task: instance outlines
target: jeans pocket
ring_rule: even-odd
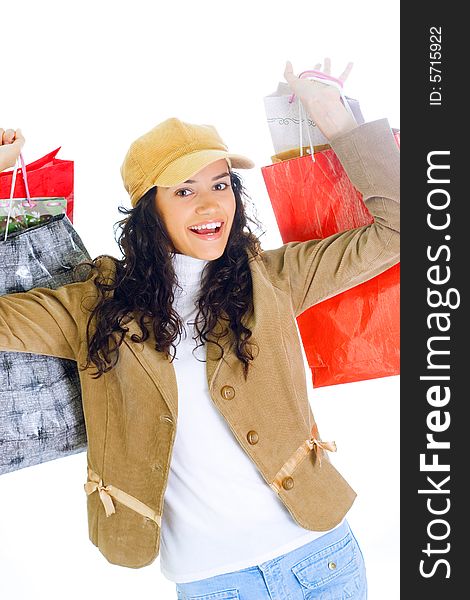
[[[341,600],[355,598],[360,599],[359,595],[364,586],[364,573],[362,556],[357,552],[357,545],[349,532],[341,540],[315,553],[311,554],[293,566],[291,570],[302,587],[305,600]]]
[[[177,585],[177,594],[178,600],[240,600],[238,589],[234,588],[222,590],[206,594],[186,595]]]

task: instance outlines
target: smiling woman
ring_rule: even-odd
[[[156,192],[155,207],[163,221],[174,246],[176,252],[201,259],[210,260],[218,259],[223,253],[229,237],[235,213],[236,203],[231,184],[230,174],[227,169],[230,165],[226,159],[219,159],[200,170],[197,174],[197,179],[189,179],[184,182],[189,188],[182,185],[171,187],[158,187]]]
[[[240,178],[230,167],[251,168],[254,164],[247,158],[229,152],[213,126],[188,124],[172,117],[161,123],[132,143],[121,169],[125,187],[129,192],[134,209],[119,209],[128,216],[119,223],[121,230],[118,242],[124,257],[121,261],[107,256],[112,263],[112,281],[97,276],[95,283],[100,297],[90,316],[90,322],[96,318],[96,328],[93,334],[89,330],[86,368],[93,363],[101,376],[117,364],[120,346],[127,331],[124,320],[137,313],[141,336],[134,336],[134,340],[146,341],[151,335],[156,350],[174,358],[181,334],[186,329],[174,304],[175,291],[184,279],[181,269],[191,269],[191,264],[184,266],[181,257],[195,260],[194,268],[202,267],[200,274],[202,288],[197,301],[200,314],[194,327],[200,342],[204,345],[214,329],[224,323],[215,344],[223,351],[219,341],[233,332],[237,341],[234,353],[242,363],[246,375],[253,356],[249,340],[251,332],[246,323],[253,310],[252,284],[247,263],[260,252],[259,240],[251,231],[249,222],[259,226],[257,221],[246,215],[244,192]],[[100,257],[88,264],[99,271]],[[217,226],[214,232],[204,233],[203,226],[211,228],[213,224]]]

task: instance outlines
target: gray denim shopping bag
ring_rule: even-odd
[[[42,355],[12,352],[0,352],[0,474],[84,451],[87,443],[81,399],[81,392],[76,362]],[[0,294],[28,291],[36,287],[56,288],[75,281],[73,267],[90,257],[68,218],[64,214],[54,217],[46,223],[17,233],[0,242]]]

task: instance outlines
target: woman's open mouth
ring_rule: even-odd
[[[198,228],[188,228],[189,231],[200,239],[206,240],[210,241],[219,239],[222,235],[224,228],[225,222],[221,221],[221,222],[207,224],[207,226]]]

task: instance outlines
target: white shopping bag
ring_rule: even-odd
[[[299,147],[299,140],[306,142],[310,140],[313,146],[328,144],[328,140],[323,135],[312,120],[308,116],[298,98],[291,102],[292,92],[288,84],[280,82],[275,92],[265,97],[264,96],[265,111],[274,149],[274,155]],[[358,125],[364,123],[364,118],[357,100],[344,96]]]

